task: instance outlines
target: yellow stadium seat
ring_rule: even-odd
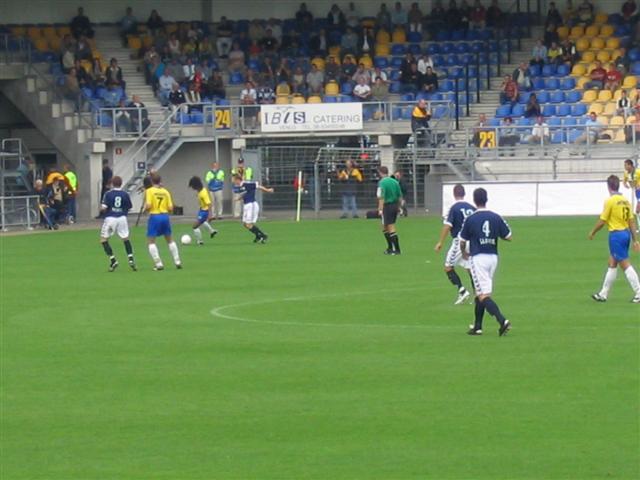
[[[379,30],[376,36],[376,44],[389,44],[391,40],[391,37],[389,33],[385,30],[381,29],[382,30]]]
[[[137,32],[140,33],[146,33],[148,30],[147,26],[143,24],[138,24],[137,27]]]
[[[604,48],[605,46],[605,40],[599,37],[597,37],[592,39],[591,44],[591,48],[595,50],[600,50]]]
[[[22,26],[15,26],[17,27],[12,27],[11,30],[12,34],[17,37],[21,37],[25,35],[26,33],[26,27]]]
[[[298,94],[295,94],[292,99],[291,103],[294,104],[302,104],[306,103],[305,100],[305,99],[302,95]]]
[[[590,46],[590,42],[588,38],[584,37],[580,37],[576,42],[576,49],[578,52],[582,52],[588,50]]]
[[[588,37],[594,37],[598,35],[600,28],[599,26],[595,25],[589,25],[585,30],[585,35]]]
[[[289,96],[287,95],[277,95],[275,103],[278,104],[289,104]]]
[[[619,49],[615,49],[611,51],[611,58],[615,60],[616,59],[621,55],[621,50]]]
[[[90,72],[93,70],[93,66],[91,61],[87,60],[83,60],[79,62],[81,66],[85,71]]]
[[[587,71],[586,67],[582,64],[577,64],[573,66],[571,74],[573,76],[581,76],[586,75]]]
[[[582,100],[583,103],[592,103],[596,101],[598,93],[594,90],[588,90],[584,92]]]
[[[370,56],[365,54],[359,60],[359,64],[362,64],[366,67],[364,68],[371,69],[373,66],[373,62]]]
[[[597,57],[596,55],[597,60],[604,63],[609,61],[610,59],[610,54],[608,51],[604,50],[600,50],[599,52],[598,50]]]
[[[589,112],[593,112],[597,114],[598,115],[602,113],[604,108],[602,104],[600,103],[591,103],[588,110]]]
[[[321,97],[316,95],[313,95],[308,98],[307,103],[313,104],[316,103],[322,103],[322,101]]]
[[[606,24],[608,25],[603,25],[600,29],[600,37],[605,38],[612,37],[615,31],[614,26]]]
[[[154,39],[150,36],[149,35],[145,35],[142,39],[143,46],[148,49],[149,48],[153,45],[153,43]]]
[[[610,122],[610,125],[613,126],[623,126],[625,125],[625,121],[624,117],[615,115],[617,116],[613,116]]]
[[[608,14],[603,12],[598,12],[600,13],[597,13],[594,20],[596,24],[600,24],[601,25],[607,22],[608,20]]]
[[[278,84],[276,88],[276,95],[279,96],[289,96],[291,92],[289,85],[285,82],[281,82],[283,83]]]
[[[390,54],[390,48],[389,44],[376,44],[375,48],[375,52],[376,56],[389,56]]]
[[[62,40],[57,36],[53,36],[47,39],[50,47],[52,51],[57,51],[61,50],[62,42]]]
[[[582,52],[582,61],[585,62],[589,62],[589,63],[594,61],[596,56],[595,52],[589,50]]]
[[[325,86],[325,94],[328,95],[335,96],[339,94],[340,88],[337,82],[332,80],[328,82]]]
[[[579,89],[584,89],[586,82],[587,84],[590,80],[590,78],[586,76],[582,76],[584,77],[579,77],[576,84],[576,88]]]
[[[51,26],[46,26],[48,27],[43,27],[42,31],[42,35],[47,38],[54,37],[58,36],[55,27]]]
[[[140,38],[135,36],[128,36],[128,46],[130,49],[137,50],[141,49],[142,45],[142,42]]]
[[[601,90],[600,92],[599,90],[597,101],[602,102],[607,102],[611,100],[613,96],[612,92],[609,90]]]
[[[562,26],[557,28],[557,32],[560,39],[564,39],[568,37],[569,35],[569,28],[565,26]]]
[[[607,37],[605,44],[607,49],[611,49],[614,50],[619,48],[620,46],[620,42],[619,38],[615,37],[609,37],[608,39]]]
[[[613,142],[620,143],[625,143],[626,139],[626,136],[623,128],[618,128],[614,131],[615,135],[616,136],[612,136]]]
[[[319,57],[316,57],[312,59],[311,64],[316,66],[318,69],[323,71],[325,67],[325,60]]]
[[[615,91],[613,95],[613,100],[617,101],[621,96],[622,92],[622,89],[619,89]]]
[[[59,26],[61,27],[57,27],[58,36],[59,35],[63,37],[66,35],[70,35],[71,33],[70,27],[68,26]]]
[[[393,31],[392,38],[392,43],[406,43],[406,35],[404,29],[400,28],[398,28]]]
[[[623,88],[628,89],[636,88],[636,87],[638,83],[637,77],[631,75],[625,77],[622,86]]]
[[[335,57],[339,64],[340,53],[341,51],[341,47],[337,45],[329,47],[329,56],[331,56]]]
[[[569,37],[572,38],[576,39],[581,37],[584,36],[584,28],[581,26],[576,26],[572,27],[570,32]]]
[[[604,109],[603,114],[609,116],[615,115],[617,108],[616,103],[614,102],[609,102],[605,105]]]
[[[376,22],[374,19],[368,18],[370,19],[363,19],[361,22],[362,27],[369,28],[374,28],[376,24]]]
[[[39,51],[44,52],[48,51],[49,50],[49,46],[48,41],[44,38],[39,37],[33,40],[35,48]]]
[[[165,25],[165,31],[170,34],[176,32],[178,28],[177,24],[173,23],[169,23]]]
[[[27,30],[27,36],[32,39],[36,39],[41,37],[42,33],[39,27],[28,27]]]

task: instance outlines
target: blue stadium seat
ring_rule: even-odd
[[[563,91],[554,91],[551,95],[551,102],[554,103],[563,103],[565,100],[565,95]]]
[[[545,82],[544,78],[540,77],[535,77],[537,78],[534,78],[532,83],[535,90],[541,90],[545,88]]]
[[[444,57],[441,55],[435,55],[431,57],[434,64],[434,67],[440,67],[444,65],[445,64]]]
[[[343,82],[340,89],[340,93],[344,95],[351,95],[353,91],[353,83],[349,82]]]
[[[511,112],[513,117],[520,117],[524,115],[525,111],[525,105],[519,104],[515,104],[517,105],[514,105]]]
[[[444,92],[453,91],[454,89],[454,85],[453,81],[449,80],[441,80],[439,84],[439,91]]]
[[[112,127],[113,124],[112,117],[109,113],[105,112],[101,112],[100,116],[99,117],[99,124],[103,127]]]
[[[630,61],[634,62],[639,61],[640,61],[640,48],[634,48],[630,50],[629,50],[628,54]]]
[[[204,122],[204,118],[203,113],[198,111],[195,111],[190,114],[190,119],[191,123],[196,124],[203,124]]]
[[[230,105],[230,101],[227,99],[219,98],[221,99],[217,99],[215,103],[216,103],[217,106],[228,106]]]
[[[492,127],[496,127],[500,126],[500,119],[496,117],[492,118],[490,118],[488,122],[488,125]]]
[[[550,101],[550,97],[548,92],[543,90],[537,93],[537,97],[540,104],[547,103]]]
[[[409,32],[407,35],[407,41],[411,43],[418,43],[422,42],[422,34],[418,32]]]
[[[536,64],[537,65],[530,65],[528,69],[532,77],[537,77],[541,75],[541,70],[540,66]]]
[[[562,121],[560,118],[556,117],[552,117],[547,119],[547,122],[550,127],[558,127],[562,125]]]
[[[395,56],[398,55],[405,55],[407,51],[406,46],[402,44],[394,44],[391,48],[391,54]]]
[[[556,67],[555,64],[545,64],[542,69],[542,76],[546,77],[554,75],[556,71]]]
[[[475,55],[474,55],[470,53],[465,53],[461,55],[460,54],[459,58],[462,65],[470,64],[475,64],[475,59]],[[475,65],[474,66],[476,69]]]
[[[427,47],[426,49],[426,53],[430,55],[432,55],[440,53],[440,49],[439,44],[435,43],[430,43]]]
[[[437,105],[433,113],[435,119],[443,118],[447,113],[449,109],[445,106],[441,105]]]
[[[255,59],[250,59],[248,62],[248,68],[255,71],[259,71],[261,67],[260,62],[259,60]]]
[[[565,99],[567,103],[577,103],[581,101],[582,95],[579,91],[573,90],[566,92]],[[570,79],[573,80],[573,78]]]
[[[545,104],[543,107],[543,116],[548,117],[555,116],[556,112],[556,108],[555,105],[549,104]]]
[[[403,57],[401,56],[393,56],[391,62],[391,66],[394,68],[400,68],[403,62]]]
[[[525,126],[529,126],[533,124],[534,123],[534,119],[532,118],[528,118],[522,117],[518,119],[517,118],[516,125],[524,127]]]
[[[454,44],[450,43],[443,43],[441,46],[441,53],[446,54],[452,53],[455,49]]]
[[[583,129],[573,129],[568,132],[567,137],[567,142],[570,143],[575,143],[576,139],[583,133]]]
[[[401,101],[414,101],[416,98],[415,94],[411,93],[406,93],[401,96]],[[417,95],[421,95],[425,92],[422,92]]]
[[[558,65],[556,71],[555,75],[558,77],[565,77],[569,75],[570,73],[570,69],[569,65],[565,64],[560,64],[562,65]]]
[[[457,55],[453,54],[448,56],[446,61],[448,66],[454,66],[459,64],[459,61]]]
[[[374,58],[374,65],[379,68],[384,69],[388,68],[389,64],[389,63],[386,57],[378,56]]]
[[[457,44],[455,50],[458,54],[468,53],[470,50],[469,44],[463,42]]]
[[[451,40],[456,41],[456,42],[464,40],[466,36],[466,32],[463,30],[456,30],[452,32]]]
[[[451,32],[445,29],[439,30],[436,36],[436,41],[441,42],[449,41],[451,38]]]
[[[406,120],[410,120],[412,116],[412,111],[413,113],[414,106],[409,106],[405,107],[401,107],[402,111],[402,118]]]
[[[324,97],[323,95],[323,103],[337,103],[337,101],[338,101],[336,96],[329,95],[325,95]]]
[[[410,44],[408,50],[412,55],[417,56],[421,54],[421,48],[420,44],[412,43],[414,44]]]
[[[397,81],[400,79],[401,73],[399,70],[392,70],[390,75],[390,79],[393,81]]]
[[[243,83],[244,81],[243,74],[239,72],[234,72],[230,74],[229,83],[229,84],[234,85],[238,85]]]
[[[391,83],[390,86],[389,92],[395,94],[396,94],[400,93],[401,89],[401,86],[399,81],[395,81]]]
[[[471,51],[474,53],[478,53],[482,52],[484,48],[484,44],[481,42],[475,42],[471,44]]]
[[[556,90],[560,88],[560,82],[558,78],[550,77],[545,80],[545,89],[550,90]]]
[[[578,103],[574,105],[573,104],[571,111],[571,115],[575,117],[578,117],[586,115],[588,109],[586,104]]]
[[[465,75],[465,72],[463,67],[453,67],[449,69],[449,74],[450,78],[455,79],[463,79]],[[464,85],[463,84],[462,89],[464,89]]]
[[[563,119],[563,124],[565,127],[568,126],[570,127],[578,125],[575,117],[567,117]]]
[[[559,104],[556,110],[556,115],[562,117],[570,116],[571,114],[571,106],[567,104]]]
[[[640,75],[640,61],[635,61],[631,66],[630,72],[634,75]]]
[[[190,115],[187,113],[180,112],[178,115],[178,123],[179,123],[183,125],[188,125],[192,123]]]
[[[551,133],[551,143],[554,144],[562,144],[564,141],[564,132],[561,128],[557,130],[552,130]]]
[[[510,104],[506,104],[504,105],[500,105],[497,110],[496,113],[496,117],[501,118],[503,118],[510,115],[511,113],[511,106]]]
[[[571,90],[575,89],[576,85],[576,82],[574,77],[567,77],[563,79],[562,79],[560,88],[563,90]]]

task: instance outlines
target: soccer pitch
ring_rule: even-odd
[[[108,262],[98,242],[98,230],[1,237],[2,479],[426,479],[631,479],[640,477],[640,309],[629,302],[633,294],[621,273],[606,304],[597,304],[588,297],[599,289],[607,263],[606,231],[591,242],[585,239],[596,218],[510,219],[515,241],[501,244],[495,298],[514,328],[505,338],[498,338],[496,321],[487,314],[482,338],[465,335],[473,316],[473,305],[452,306],[457,293],[442,271],[443,254],[432,251],[441,226],[440,219],[411,217],[398,223],[403,256],[383,256],[385,244],[377,221],[266,222],[261,226],[271,236],[268,245],[252,245],[252,236],[235,221],[218,222],[219,236],[202,247],[181,247],[184,270],[174,269],[164,241],[158,242],[167,270],[153,273],[142,227],[132,232],[139,272],[129,272],[121,241],[110,241],[121,265],[114,273],[107,273]],[[188,225],[174,226],[176,237],[191,230]]]

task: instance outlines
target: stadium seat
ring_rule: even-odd
[[[489,119],[488,124],[491,127],[499,127],[500,125],[500,119],[496,117]]]
[[[323,103],[337,103],[338,101],[338,97],[334,95],[325,95],[323,98]]]
[[[580,92],[575,90],[571,90],[566,93],[565,98],[566,102],[570,104],[577,103],[581,101],[582,96]]]
[[[511,106],[510,104],[506,104],[504,105],[500,105],[497,109],[496,113],[496,117],[501,118],[503,118],[510,115],[511,113]]]
[[[454,44],[450,43],[443,43],[441,46],[441,53],[444,54],[448,54],[452,53],[455,49]]]
[[[588,90],[586,91],[585,91],[582,98],[582,102],[587,103],[591,103],[597,100],[598,92],[595,90]]]
[[[434,55],[440,53],[440,49],[438,44],[436,43],[431,43],[427,46],[426,51],[426,53],[430,55]]]
[[[520,93],[519,100],[517,101],[521,104],[526,104],[529,100],[529,98],[531,94],[531,92],[525,92],[527,91]]]
[[[390,55],[391,53],[390,46],[387,44],[376,44],[375,49],[375,54],[376,56],[385,57]]]
[[[392,70],[390,75],[390,79],[393,81],[397,81],[400,79],[401,73],[399,70]]]
[[[576,88],[579,89],[584,89],[586,84],[590,81],[590,78],[588,77],[580,77],[577,79]]]
[[[623,126],[625,125],[625,121],[624,117],[620,116],[613,116],[611,119],[609,126]]]
[[[395,81],[390,84],[389,92],[393,94],[397,94],[400,93],[401,89],[401,86],[399,81]]]
[[[541,69],[539,65],[535,64],[536,65],[530,65],[528,68],[530,76],[535,77],[537,77],[541,75]]]
[[[556,70],[556,65],[554,64],[545,64],[542,69],[542,76],[546,77],[555,75]]]
[[[400,68],[403,62],[403,57],[399,56],[393,56],[391,60],[391,66],[394,68]]]
[[[389,64],[389,63],[386,57],[375,56],[374,61],[374,65],[379,68],[384,69],[388,68]]]
[[[229,79],[229,84],[234,85],[238,85],[243,83],[244,79],[242,73],[238,72],[234,72],[230,74]]]
[[[606,39],[606,48],[614,50],[619,48],[620,46],[620,39],[615,37],[611,37]]]
[[[190,120],[192,124],[203,124],[204,122],[204,117],[203,113],[198,111],[195,111],[190,114]]]
[[[586,115],[588,108],[586,104],[580,103],[572,106],[571,111],[571,115],[575,117],[577,117]]]
[[[544,88],[548,89],[549,90],[556,90],[560,88],[560,82],[558,78],[550,77],[552,78],[547,78],[544,83]]]
[[[611,25],[605,24],[607,25],[603,25],[600,29],[600,37],[604,38],[608,38],[613,36],[615,31],[615,28]]]
[[[511,115],[514,117],[520,117],[524,115],[525,111],[525,105],[520,104],[518,103],[512,107]]]
[[[544,104],[543,107],[542,113],[544,117],[548,117],[555,116],[556,112],[556,108],[555,105],[549,104]]]
[[[597,25],[591,25],[587,27],[586,28],[584,33],[586,37],[594,37],[598,35],[599,33],[600,27]]]
[[[600,114],[603,112],[603,105],[600,103],[594,102],[589,106],[588,111],[589,113],[593,112],[599,115]]]
[[[605,40],[599,37],[597,37],[591,40],[591,49],[598,50],[602,50],[605,46]]]
[[[577,39],[584,36],[584,28],[581,26],[575,26],[573,27],[572,27],[569,34],[569,38],[576,39]]]
[[[634,49],[629,50],[628,55],[631,62],[633,62],[640,61],[640,48],[632,48]]]
[[[571,77],[566,77],[561,80],[560,88],[563,90],[574,90],[576,87],[576,83],[575,78]]]
[[[569,28],[565,26],[560,26],[562,27],[558,27],[556,31],[560,39],[564,39],[568,37],[569,35]]]
[[[597,60],[603,63],[609,62],[611,57],[609,52],[605,50],[601,50],[597,52],[596,58]]]
[[[391,38],[392,43],[400,44],[401,43],[406,43],[407,40],[405,32],[402,28],[397,28],[393,31],[392,36],[392,40]]]
[[[422,42],[422,34],[418,32],[409,32],[407,36],[407,38],[408,42],[417,44],[418,43]]]
[[[350,82],[343,82],[340,88],[340,92],[344,95],[351,95],[353,91],[353,84]]]
[[[575,64],[572,69],[571,74],[573,76],[584,76],[587,72],[585,65],[581,64]]]
[[[577,125],[577,121],[576,118],[571,116],[572,117],[567,117],[563,119],[563,124],[566,128],[567,126],[569,127]]]
[[[306,103],[304,96],[303,96],[299,94],[295,94],[292,99],[291,103],[294,104],[302,104]]]
[[[598,94],[597,101],[602,102],[607,102],[612,99],[613,95],[611,91],[609,90],[600,90]]]
[[[288,104],[290,103],[288,95],[277,95],[275,103],[278,104]]]
[[[634,75],[640,75],[640,61],[635,61],[631,66],[630,74],[631,73]]]
[[[609,116],[614,116],[617,111],[617,107],[616,102],[611,101],[613,102],[606,103],[604,107],[603,114]]]
[[[550,117],[552,118],[548,118],[546,121],[550,127],[558,127],[562,125],[562,119],[557,117]]]
[[[339,94],[340,92],[340,87],[337,82],[332,80],[332,81],[327,82],[325,86],[325,95],[327,95],[334,96]]]
[[[444,80],[439,82],[439,86],[438,90],[442,92],[446,92],[453,91],[454,89],[454,85],[453,81],[449,80]]]
[[[358,63],[364,65],[366,69],[370,69],[373,68],[373,61],[369,55],[365,54],[359,58]]]
[[[556,115],[560,117],[564,117],[572,115],[571,114],[571,106],[567,104],[562,104],[558,106],[556,110]]]
[[[537,93],[537,97],[540,104],[546,103],[550,101],[550,97],[549,92],[542,90],[544,91],[540,91]]]
[[[596,57],[596,56],[595,52],[589,50],[582,52],[582,62],[585,62],[590,63],[595,61]]]
[[[555,74],[558,77],[564,77],[570,74],[570,69],[569,65],[565,64],[561,64],[557,66]]]
[[[532,83],[535,90],[541,90],[545,88],[545,79],[541,77],[538,77],[534,78]]]
[[[408,49],[408,50],[411,54],[415,56],[419,56],[421,53],[421,48],[420,44],[414,43],[413,44],[409,44]]]
[[[625,77],[621,88],[628,89],[636,88],[638,81],[636,77],[631,75]]]
[[[608,14],[603,12],[600,12],[596,14],[594,21],[594,23],[598,25],[602,25],[606,23],[609,19],[609,15]],[[602,35],[602,31],[601,29],[601,33]]]
[[[579,52],[584,52],[588,50],[590,46],[590,42],[588,38],[584,37],[577,39],[576,44],[575,42],[576,50]]]
[[[405,45],[401,44],[394,44],[391,48],[391,54],[397,56],[404,55],[407,53],[407,49]]]
[[[316,103],[322,103],[322,99],[320,96],[316,95],[312,95],[307,99],[307,103],[313,104]]]
[[[310,63],[316,66],[318,70],[324,71],[325,67],[325,61],[323,58],[319,57],[316,57],[312,59]]]
[[[388,31],[384,30],[385,29],[381,29],[377,32],[376,37],[376,44],[389,44],[391,41],[391,36]]]

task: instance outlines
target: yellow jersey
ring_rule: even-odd
[[[173,212],[173,205],[171,196],[168,190],[162,187],[153,186],[146,190],[145,201],[146,206],[150,214],[165,214]]]
[[[198,192],[197,196],[199,203],[200,209],[203,210],[208,210],[211,204],[211,200],[209,194],[209,193],[205,187]]]
[[[625,184],[629,184],[631,188],[640,189],[640,167],[634,170],[631,174],[625,170],[623,180]]]
[[[614,193],[605,201],[604,208],[600,218],[607,226],[609,231],[615,231],[628,230],[632,211],[630,202],[625,197],[619,193]]]

